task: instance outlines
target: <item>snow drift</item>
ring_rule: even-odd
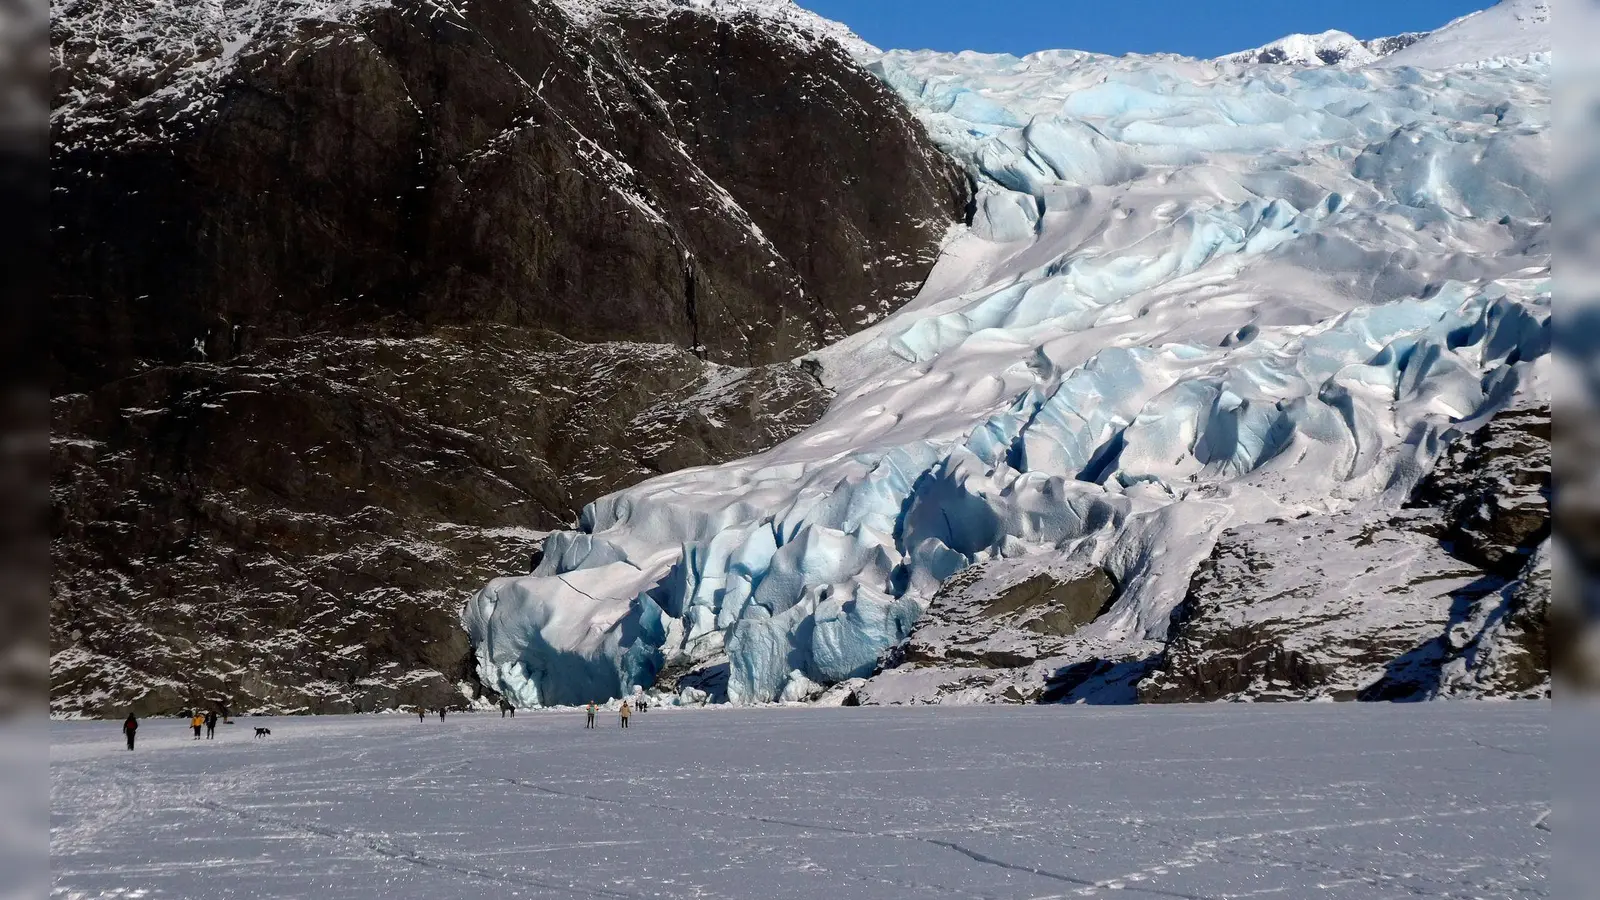
[[[838,393],[828,413],[813,428],[754,458],[664,476],[592,502],[574,531],[553,534],[535,573],[488,584],[463,611],[484,682],[525,704],[578,703],[654,683],[661,671],[726,664],[731,702],[802,699],[825,685],[874,672],[884,651],[904,639],[943,580],[985,559],[1068,559],[1108,571],[1119,587],[1114,604],[1075,637],[1088,653],[1162,638],[1191,573],[1225,527],[1399,501],[1449,442],[1527,388],[1549,351],[1548,55],[1492,67],[1428,70],[1406,67],[1297,69],[1161,57],[1113,58],[1066,51],[1015,56],[857,51],[862,61],[896,90],[979,185],[972,226],[953,236],[920,296],[884,322],[804,360]]]

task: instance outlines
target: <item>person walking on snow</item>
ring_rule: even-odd
[[[585,727],[591,729],[596,727],[596,722],[597,706],[592,700],[586,707],[587,718]]]
[[[416,709],[419,719],[419,723],[425,721],[426,709],[419,705]]]
[[[197,713],[190,719],[190,724],[193,730],[193,740],[201,740],[201,733],[205,720],[201,714]]]
[[[630,717],[632,713],[632,709],[628,701],[624,700],[621,705],[619,710],[620,718],[620,727],[624,729],[628,727]]]
[[[135,748],[135,742],[136,732],[139,726],[136,717],[130,712],[123,724],[122,729],[126,737],[127,747],[130,752]]]
[[[214,739],[214,735],[218,720],[218,716],[216,712],[209,712],[204,716],[204,721],[206,732],[206,739],[210,740]]]

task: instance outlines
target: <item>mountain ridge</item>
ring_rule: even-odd
[[[1427,36],[1428,32],[1412,32],[1365,40],[1338,30],[1330,30],[1317,34],[1292,34],[1258,47],[1217,57],[1215,61],[1245,64],[1275,64],[1305,66],[1360,66],[1369,64],[1411,45]]]

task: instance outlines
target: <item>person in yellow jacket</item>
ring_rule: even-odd
[[[201,740],[201,732],[205,721],[203,715],[197,713],[190,719],[190,724],[193,730],[194,740]]]

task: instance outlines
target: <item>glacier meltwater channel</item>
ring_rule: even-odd
[[[1066,52],[1011,56],[890,52],[861,58],[915,110],[936,140],[974,175],[975,219],[952,237],[920,296],[896,315],[812,357],[837,398],[813,428],[755,458],[663,476],[589,504],[576,531],[552,534],[536,573],[493,581],[463,611],[485,683],[524,704],[578,703],[652,685],[661,669],[727,663],[730,702],[806,698],[823,685],[872,673],[884,651],[905,638],[944,578],[988,558],[1069,557],[1106,570],[1119,585],[1115,604],[1082,632],[1101,647],[1160,639],[1195,567],[1227,526],[1401,500],[1449,440],[1540,380],[1549,350],[1549,57],[1436,71],[1408,68],[1314,69]]]

